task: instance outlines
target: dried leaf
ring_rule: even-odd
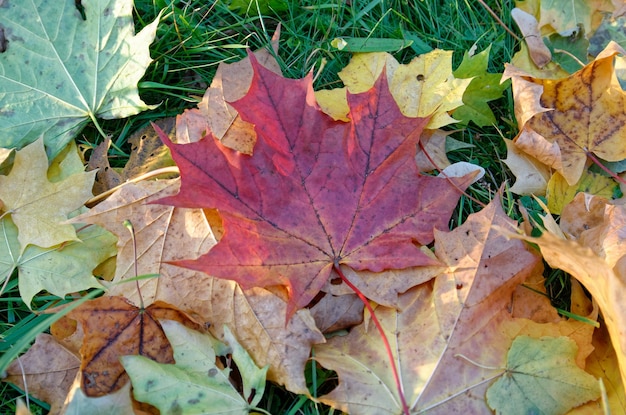
[[[39,140],[17,152],[12,170],[8,176],[0,176],[0,196],[5,212],[9,212],[13,221],[19,229],[18,237],[22,252],[29,243],[45,248],[60,244],[67,241],[78,241],[76,233],[72,224],[67,224],[68,214],[78,209],[92,196],[91,189],[95,172],[89,173],[78,173],[58,182],[50,182],[47,177],[48,163],[42,140]]]
[[[36,337],[34,345],[27,352],[12,363],[7,369],[7,376],[1,380],[13,383],[25,390],[24,380],[26,381],[28,392],[38,399],[51,404],[50,414],[58,414],[69,391],[79,369],[80,363],[80,358],[62,346],[50,334],[42,333]]]
[[[107,395],[120,389],[129,380],[119,360],[119,356],[140,354],[161,363],[173,363],[172,349],[158,320],[163,319],[176,320],[194,328],[200,328],[197,324],[191,321],[187,315],[164,303],[156,302],[142,310],[133,305],[123,298],[114,296],[104,296],[83,304],[69,313],[68,317],[81,323],[84,331],[84,337],[81,349],[81,388],[87,396],[92,397]]]

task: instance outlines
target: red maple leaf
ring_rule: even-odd
[[[181,189],[177,195],[162,199],[158,202],[181,207],[217,208],[222,218],[225,233],[217,245],[197,260],[179,261],[177,265],[201,271],[216,277],[235,280],[244,287],[283,285],[289,290],[289,315],[310,302],[325,284],[334,268],[343,263],[356,270],[382,271],[437,263],[419,250],[419,246],[433,242],[433,227],[445,228],[461,193],[446,179],[420,175],[415,162],[416,147],[427,119],[403,117],[389,91],[385,76],[381,76],[376,85],[364,94],[348,94],[351,122],[336,122],[318,109],[314,95],[311,76],[298,80],[286,79],[264,68],[250,55],[254,71],[254,77],[247,95],[232,104],[244,120],[255,125],[257,140],[252,156],[237,152],[224,146],[210,135],[192,144],[173,144],[164,133],[160,137],[168,145],[181,172]],[[466,187],[471,178],[457,179],[457,186]]]

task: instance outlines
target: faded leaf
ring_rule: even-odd
[[[77,235],[78,239],[56,247],[46,249],[30,245],[20,254],[19,244],[17,238],[18,230],[10,218],[6,217],[0,220],[0,281],[10,277],[14,269],[18,269],[19,286],[20,294],[24,303],[30,307],[32,299],[38,292],[45,290],[54,295],[62,297],[67,294],[101,286],[93,275],[93,271],[96,266],[108,258],[116,255],[115,242],[115,237],[100,227],[92,226],[81,229]]]
[[[99,117],[107,119],[127,117],[149,108],[139,97],[136,86],[151,61],[148,47],[154,38],[159,17],[135,36],[132,15],[133,2],[129,0],[82,0],[87,20],[83,20],[72,0],[54,2],[37,0],[27,3],[11,1],[4,4],[2,26],[8,42],[7,50],[0,55],[0,105],[2,115],[0,123],[0,147],[23,147],[44,135],[46,147],[52,157],[59,153],[88,121]]]
[[[598,196],[609,199],[613,198],[613,196],[619,193],[619,185],[610,177],[604,176],[600,174],[588,171],[584,171],[578,182],[574,185],[570,186],[560,173],[555,173],[550,179],[547,187],[546,196],[548,203],[547,205],[551,213],[559,215],[563,211],[564,207],[572,201],[576,195],[580,192]]]
[[[383,52],[354,54],[350,64],[340,71],[339,75],[350,94],[359,94],[372,88],[384,69],[388,80],[389,88],[402,113],[408,117],[431,117],[427,125],[428,129],[436,129],[456,121],[447,113],[463,105],[462,96],[469,83],[470,79],[457,79],[452,73],[452,51],[435,50],[415,58],[408,65],[399,64],[392,55]],[[347,121],[350,110],[345,89],[316,92],[317,102],[324,111],[335,119]]]
[[[511,192],[521,195],[529,194],[544,195],[551,175],[551,170],[545,164],[541,163],[536,159],[519,150],[513,141],[504,138],[507,149],[507,157],[504,162],[516,177],[515,184],[510,188]]]
[[[81,388],[86,395],[91,397],[102,396],[117,391],[129,380],[119,360],[119,356],[140,354],[161,363],[173,363],[172,349],[158,320],[163,319],[175,320],[195,328],[200,327],[191,321],[187,315],[164,303],[156,302],[142,310],[133,305],[123,298],[115,296],[105,296],[94,300],[88,301],[69,313],[68,317],[81,323],[84,331],[84,337],[81,349]]]
[[[25,391],[24,380],[26,381],[28,392],[38,399],[51,404],[50,414],[58,414],[69,391],[80,366],[80,359],[74,354],[61,345],[50,334],[42,333],[36,337],[34,345],[23,355],[9,366],[6,371],[7,376],[1,380],[13,383]]]
[[[169,149],[162,142],[152,126],[148,124],[145,128],[133,134],[127,141],[131,146],[130,156],[121,174],[122,180],[128,180],[157,169],[175,165],[169,152]],[[156,124],[169,135],[175,136],[175,121],[172,117],[155,121]]]
[[[123,220],[130,219],[134,225],[138,246],[137,266],[141,273],[159,273],[159,278],[140,280],[141,292],[146,306],[158,300],[163,301],[189,313],[198,320],[210,323],[210,330],[217,338],[223,338],[222,327],[225,323],[229,326],[245,348],[260,366],[270,365],[267,378],[284,386],[296,393],[307,393],[304,377],[304,367],[309,357],[311,345],[325,341],[307,310],[299,310],[286,326],[286,301],[266,290],[254,289],[243,291],[232,281],[218,280],[199,272],[173,266],[167,262],[191,256],[199,256],[216,243],[214,234],[220,235],[217,230],[212,230],[209,224],[216,214],[198,209],[185,209],[151,203],[154,199],[178,192],[178,182],[145,182],[127,185],[83,216],[76,218],[78,222],[96,223],[106,227],[117,235],[119,248],[117,274],[109,293],[124,296],[139,305],[139,295],[136,289],[136,283],[119,283],[134,276],[134,258],[130,234],[123,224]],[[215,223],[213,229],[219,228]]]
[[[419,148],[416,155],[416,162],[420,172],[428,172],[430,171],[444,169],[450,165],[450,162],[447,157],[446,152],[447,148],[446,147],[448,136],[451,132],[437,129],[435,130],[425,130],[422,134],[420,141],[424,148],[424,150]]]
[[[206,335],[190,330],[176,322],[162,321],[163,329],[173,347],[175,364],[162,364],[141,356],[123,356],[121,360],[131,379],[134,395],[137,400],[150,403],[160,409],[162,413],[173,412],[185,414],[197,413],[208,414],[247,414],[262,398],[265,387],[265,374],[267,368],[261,369],[255,366],[250,357],[225,327],[225,332],[228,339],[230,348],[228,352],[239,370],[244,386],[244,397],[230,381],[232,368],[217,366],[216,356],[225,356],[225,353],[214,350],[215,341]]]
[[[542,68],[549,63],[552,59],[551,53],[547,46],[544,44],[543,40],[537,19],[532,14],[528,13],[523,10],[515,7],[511,12],[511,14],[522,34],[526,43],[528,53],[533,62],[537,67]]]
[[[391,344],[407,401],[412,411],[428,410],[434,413],[448,414],[458,410],[464,413],[479,413],[488,411],[484,398],[485,379],[497,375],[491,371],[472,364],[456,355],[460,354],[486,366],[503,367],[506,352],[514,336],[527,329],[521,323],[529,327],[540,326],[528,320],[511,318],[508,309],[513,290],[531,271],[539,259],[524,248],[523,244],[510,244],[490,228],[494,225],[511,223],[496,203],[492,203],[486,209],[469,217],[465,224],[451,232],[436,232],[436,253],[450,266],[449,271],[437,277],[432,284],[422,284],[399,296],[399,310],[378,306],[375,311]],[[330,338],[327,344],[315,347],[315,359],[325,367],[334,369],[339,374],[339,386],[320,400],[350,414],[396,414],[401,412],[396,388],[380,336],[368,318],[365,323],[353,328],[347,336]]]
[[[599,385],[596,379],[577,366],[574,360],[577,351],[576,343],[567,337],[543,337],[536,339],[526,336],[519,336],[514,340],[508,353],[506,371],[487,391],[487,402],[492,409],[504,414],[526,413],[564,414],[571,409],[589,401],[596,400],[600,395]]]
[[[68,219],[68,214],[78,209],[92,196],[91,189],[93,183],[94,173],[78,173],[58,182],[50,182],[47,177],[48,163],[42,140],[38,140],[17,152],[12,170],[8,176],[0,176],[0,199],[3,204],[3,209],[10,214],[13,221],[19,229],[18,237],[22,252],[29,243],[46,248],[68,241],[78,241],[74,227],[64,222]]]
[[[181,145],[172,143],[163,135],[181,172],[181,190],[177,195],[158,201],[178,206],[217,208],[224,223],[225,234],[217,245],[199,259],[175,262],[181,266],[198,270],[213,276],[235,280],[244,287],[283,285],[289,290],[289,315],[308,304],[326,283],[334,266],[345,265],[357,270],[381,271],[423,265],[436,265],[436,261],[421,252],[418,246],[431,243],[433,226],[445,228],[460,192],[447,180],[419,175],[414,159],[417,140],[426,120],[403,117],[389,93],[384,76],[368,93],[349,95],[352,123],[335,122],[319,110],[314,102],[310,76],[301,80],[288,80],[265,69],[250,55],[255,71],[253,82],[247,95],[234,104],[242,118],[256,125],[257,140],[252,157],[233,151],[209,136],[197,143]],[[455,179],[461,188],[467,187],[471,177]]]
[[[515,143],[526,152],[559,171],[570,185],[576,184],[582,175],[587,159],[586,153],[590,152],[607,161],[618,161],[626,158],[626,143],[622,138],[626,131],[626,117],[624,111],[626,100],[626,94],[621,88],[614,72],[614,56],[624,51],[612,42],[595,60],[569,77],[560,80],[542,79],[513,75],[514,96],[516,100],[516,117],[522,126],[527,119],[530,128],[548,142],[557,146],[560,153],[559,163],[549,163],[530,145],[523,146],[519,137]],[[531,102],[527,109],[521,108],[526,102]],[[537,108],[537,99],[543,109]],[[613,128],[607,129],[607,124]]]
[[[551,26],[553,30],[564,35],[573,31],[578,30],[578,23],[582,24],[585,33],[591,33],[591,19],[593,11],[590,1],[584,0],[541,0],[540,22],[539,23],[540,26]]]
[[[626,214],[624,206],[616,206],[606,204],[602,222],[584,231],[574,240],[563,239],[546,230],[540,237],[521,237],[512,233],[508,236],[522,238],[539,246],[544,257],[550,266],[561,269],[569,273],[584,285],[599,306],[617,355],[622,379],[626,379],[626,363],[624,352],[626,348],[626,339],[623,335],[626,325],[626,309],[621,297],[626,276],[626,244],[623,243],[626,226]],[[578,204],[584,200],[584,195],[580,194]],[[595,218],[590,224],[596,223]]]
[[[103,142],[94,148],[90,157],[87,169],[89,171],[96,170],[95,181],[93,188],[93,194],[98,195],[117,186],[122,182],[122,178],[118,171],[117,171],[110,166],[108,157],[108,153],[111,143],[111,139],[107,136]]]

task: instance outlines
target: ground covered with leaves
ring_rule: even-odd
[[[28,3],[0,0],[0,256],[3,413],[100,414],[285,413],[414,414],[486,413],[606,414],[626,411],[626,310],[622,299],[626,282],[626,210],[623,200],[626,152],[624,4],[616,0],[587,3],[540,0],[517,2],[394,2],[206,2],[96,0]]]

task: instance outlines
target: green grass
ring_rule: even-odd
[[[194,107],[210,83],[219,63],[236,61],[244,57],[248,47],[255,49],[267,46],[273,33],[280,23],[282,35],[277,59],[286,77],[299,78],[313,70],[316,75],[315,88],[320,89],[341,86],[337,73],[349,62],[350,54],[338,51],[330,45],[335,37],[369,37],[413,40],[413,45],[394,54],[399,61],[407,62],[417,55],[436,48],[454,51],[454,67],[458,66],[465,51],[475,46],[479,52],[491,44],[490,72],[502,72],[504,63],[509,61],[517,48],[516,42],[477,1],[469,0],[399,0],[349,1],[311,0],[303,2],[288,1],[285,11],[260,15],[254,2],[245,16],[233,13],[223,1],[191,0],[135,0],[135,16],[138,30],[150,22],[163,10],[162,20],[151,53],[154,61],[139,85],[142,97],[147,103],[158,104],[157,108],[127,119],[100,122],[103,129],[114,141],[109,156],[119,165],[124,165],[129,153],[128,138],[151,121],[180,114],[184,109]],[[497,126],[482,128],[471,125],[452,134],[455,139],[473,144],[472,148],[455,151],[449,154],[451,161],[469,161],[479,164],[487,170],[487,174],[481,182],[472,186],[468,193],[484,203],[494,198],[496,191],[512,177],[501,160],[507,156],[502,137],[513,138],[517,130],[514,119],[512,97],[509,89],[503,98],[491,105],[496,114]],[[36,316],[20,301],[16,276],[13,275],[0,298],[0,350],[7,351],[20,339],[31,340],[40,329],[41,316]],[[325,414],[333,411],[304,397],[294,395],[275,385],[270,385],[261,406],[269,412],[277,414]],[[322,394],[337,384],[333,373],[311,368],[307,372],[312,394]],[[15,413],[15,399],[25,394],[3,383],[1,391],[0,414]],[[482,208],[464,196],[451,222],[452,227],[461,224],[468,215]],[[512,0],[494,0],[486,2],[511,29],[510,9],[514,6]],[[96,146],[102,139],[94,127],[87,127],[77,139],[88,147]],[[515,200],[505,186],[503,205],[512,217],[519,219]],[[43,309],[55,304],[56,299],[41,294],[35,300],[34,309]],[[47,408],[31,400],[31,410],[36,414],[45,413]]]

